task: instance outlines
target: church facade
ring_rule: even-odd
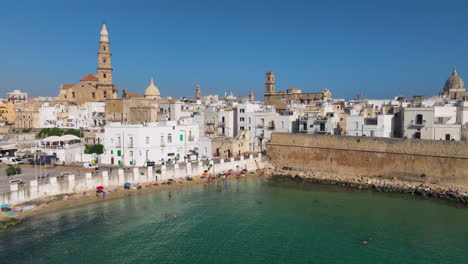
[[[292,87],[286,91],[278,92],[275,91],[275,79],[274,72],[267,72],[266,77],[264,97],[264,103],[267,105],[275,105],[277,110],[286,110],[286,103],[293,101],[299,104],[313,104],[317,101],[321,100],[325,100],[332,97],[331,93],[328,89],[324,89],[322,92],[316,93],[302,93],[302,91],[296,87]]]
[[[61,84],[59,95],[59,101],[64,102],[68,102],[78,104],[82,104],[86,102],[94,102],[118,98],[118,94],[117,87],[113,84],[112,77],[112,72],[113,72],[111,60],[112,56],[110,49],[110,45],[107,28],[105,24],[103,24],[101,28],[98,55],[98,66],[96,75],[92,74],[91,73],[81,79],[79,83],[75,84]]]

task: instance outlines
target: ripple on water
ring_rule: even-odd
[[[443,204],[400,196],[391,196],[368,192],[349,192],[326,186],[295,187],[273,186],[255,178],[231,183],[220,192],[212,185],[207,187],[193,186],[173,191],[170,200],[166,192],[155,192],[116,200],[112,200],[48,214],[8,232],[0,233],[0,262],[13,263],[223,263],[467,263],[468,210]],[[372,237],[365,246],[361,242]]]

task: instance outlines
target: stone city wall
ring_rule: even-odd
[[[468,143],[464,142],[401,139],[366,137],[312,135],[300,134],[290,134],[274,133],[267,149],[267,153],[273,165],[280,168],[287,167],[297,170],[326,172],[332,174],[355,176],[377,176],[398,177],[408,180],[414,180],[468,186]]]
[[[159,166],[155,168],[151,167],[122,169],[116,169],[111,172],[107,170],[94,173],[86,173],[83,175],[68,175],[61,179],[55,177],[51,177],[44,181],[40,181],[34,180],[23,186],[19,186],[15,183],[10,186],[11,191],[0,194],[0,204],[8,204],[12,205],[40,198],[56,195],[72,193],[81,193],[87,191],[95,191],[97,186],[103,186],[107,188],[113,188],[119,186],[123,186],[124,183],[129,182],[134,186],[136,185],[159,181],[159,182],[171,179],[184,178],[188,176],[199,176],[207,170],[209,173],[214,174],[232,169],[238,171],[244,169],[251,170],[260,169],[265,167],[261,154],[256,157],[251,155],[247,158],[241,157],[236,159],[232,158],[229,159],[211,160],[207,162],[198,161],[200,162],[185,163]],[[161,173],[157,173],[159,169]]]

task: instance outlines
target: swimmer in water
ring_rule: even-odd
[[[171,200],[172,195],[171,191],[169,191],[168,196]]]
[[[368,240],[365,240],[360,243],[362,244],[368,244],[369,243]]]

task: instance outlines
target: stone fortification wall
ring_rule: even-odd
[[[44,181],[38,181],[34,180],[23,186],[19,186],[15,184],[11,185],[11,191],[0,194],[0,204],[8,204],[12,205],[27,201],[55,195],[74,193],[81,193],[87,191],[95,191],[97,186],[103,186],[107,188],[113,188],[122,185],[129,181],[133,186],[152,182],[163,181],[170,179],[184,178],[188,176],[199,176],[207,170],[209,173],[214,174],[232,169],[238,171],[243,169],[252,170],[265,167],[261,154],[258,154],[256,158],[252,154],[247,158],[241,157],[236,159],[232,158],[228,159],[214,160],[167,165],[157,167],[117,169],[111,171],[105,170],[94,173],[86,173],[83,175],[68,175],[61,179],[57,179],[57,177],[51,177]],[[159,169],[161,173],[157,173]]]
[[[274,165],[280,168],[291,167],[296,170],[315,171],[323,171],[327,173],[354,176],[380,176],[397,177],[419,181],[463,185],[468,186],[468,143],[464,142],[397,139],[368,137],[332,136],[274,133],[266,151]]]

